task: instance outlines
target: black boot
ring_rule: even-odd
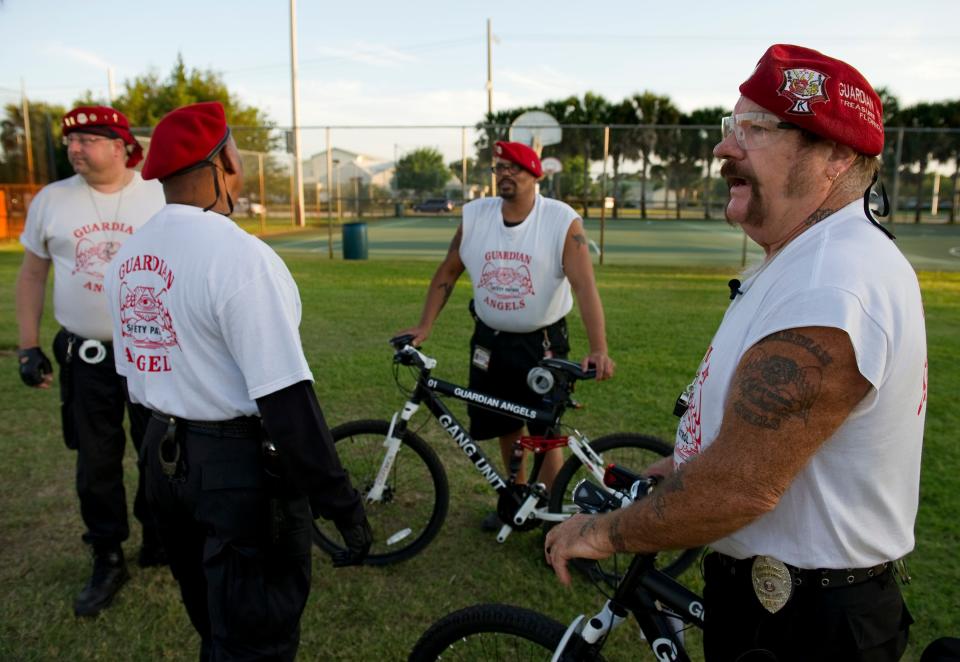
[[[79,617],[91,617],[97,615],[110,604],[114,597],[129,577],[122,551],[119,547],[104,549],[94,549],[93,574],[78,596],[74,604],[75,615]]]

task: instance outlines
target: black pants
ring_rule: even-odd
[[[475,327],[470,346],[471,361],[469,375],[469,387],[474,390],[532,408],[542,407],[544,397],[533,392],[527,385],[527,375],[530,369],[536,366],[549,349],[550,356],[566,359],[570,350],[566,320],[562,318],[549,327],[529,333],[512,333],[494,330],[475,317]],[[523,427],[524,422],[520,419],[495,412],[468,403],[467,410],[470,417],[470,434],[477,441],[506,435]],[[489,355],[489,364],[484,368],[479,367],[475,359],[478,346]],[[526,425],[531,435],[543,435],[547,426],[538,422],[531,422]]]
[[[309,593],[311,570],[311,515],[306,497],[274,497],[263,478],[259,435],[212,434],[188,427],[181,431],[181,474],[173,479],[164,474],[159,461],[159,445],[167,430],[166,424],[151,417],[140,456],[146,478],[147,497],[157,519],[163,541],[189,617],[202,640],[200,660],[293,660],[299,643],[299,622]]]
[[[762,607],[753,590],[748,564],[732,568],[723,566],[715,554],[709,554],[704,561],[705,590],[704,597],[706,607],[704,637],[705,659],[709,662],[726,662],[763,660],[785,662],[835,661],[840,662],[891,662],[900,659],[906,646],[909,626],[912,622],[892,570],[872,579],[856,585],[826,588],[815,586],[794,587],[792,596],[785,606],[773,615]]]
[[[61,416],[64,440],[67,447],[77,451],[76,484],[82,518],[87,529],[83,536],[84,542],[103,548],[117,547],[130,536],[122,466],[126,443],[122,417],[126,408],[130,427],[130,433],[135,449],[140,449],[149,413],[147,408],[128,402],[122,379],[116,372],[112,350],[109,345],[106,357],[98,364],[89,364],[77,356],[82,340],[62,329],[54,339],[53,350],[60,369]],[[134,502],[134,515],[142,523],[144,543],[153,544],[158,540],[156,526],[147,506],[142,475],[140,475]],[[71,339],[72,343],[69,360],[67,354]]]

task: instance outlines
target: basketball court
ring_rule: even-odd
[[[742,264],[744,246],[743,233],[721,221],[607,219],[603,231],[604,264],[736,268]],[[367,225],[368,252],[371,259],[424,259],[440,261],[445,254],[459,222],[459,217],[409,217],[369,221]],[[960,271],[960,225],[930,224],[904,224],[889,226],[897,237],[897,244],[917,270]],[[310,229],[264,237],[266,242],[280,252],[306,252],[325,258],[328,254],[327,229]],[[602,243],[599,219],[585,222],[595,257]],[[333,233],[333,250],[336,260],[342,257],[341,232],[336,226]],[[746,241],[747,261],[759,259],[763,252],[755,245]]]

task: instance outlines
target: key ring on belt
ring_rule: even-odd
[[[86,339],[81,344],[78,351],[78,356],[85,362],[92,365],[101,363],[107,357],[107,351],[103,342],[95,339]]]

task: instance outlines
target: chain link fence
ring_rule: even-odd
[[[306,127],[301,129],[304,226],[403,216],[457,214],[464,202],[496,192],[490,169],[492,142],[511,136],[506,125],[445,126],[352,126]],[[547,172],[540,185],[542,194],[567,201],[586,218],[629,219],[721,219],[728,194],[712,149],[721,138],[718,125],[563,125],[560,143],[543,145],[542,154]],[[955,222],[960,199],[958,180],[959,129],[892,128],[887,129],[883,178],[892,206],[892,219],[898,222]],[[233,132],[242,153],[245,175],[243,196],[237,201],[235,218],[251,231],[262,233],[293,228],[296,209],[295,162],[293,156],[293,132],[286,128],[234,127]],[[28,143],[25,126],[8,121],[0,128],[0,197],[0,238],[16,238],[29,200],[36,187],[71,174],[55,118],[33,120]],[[135,129],[138,138],[148,150],[150,129]]]

